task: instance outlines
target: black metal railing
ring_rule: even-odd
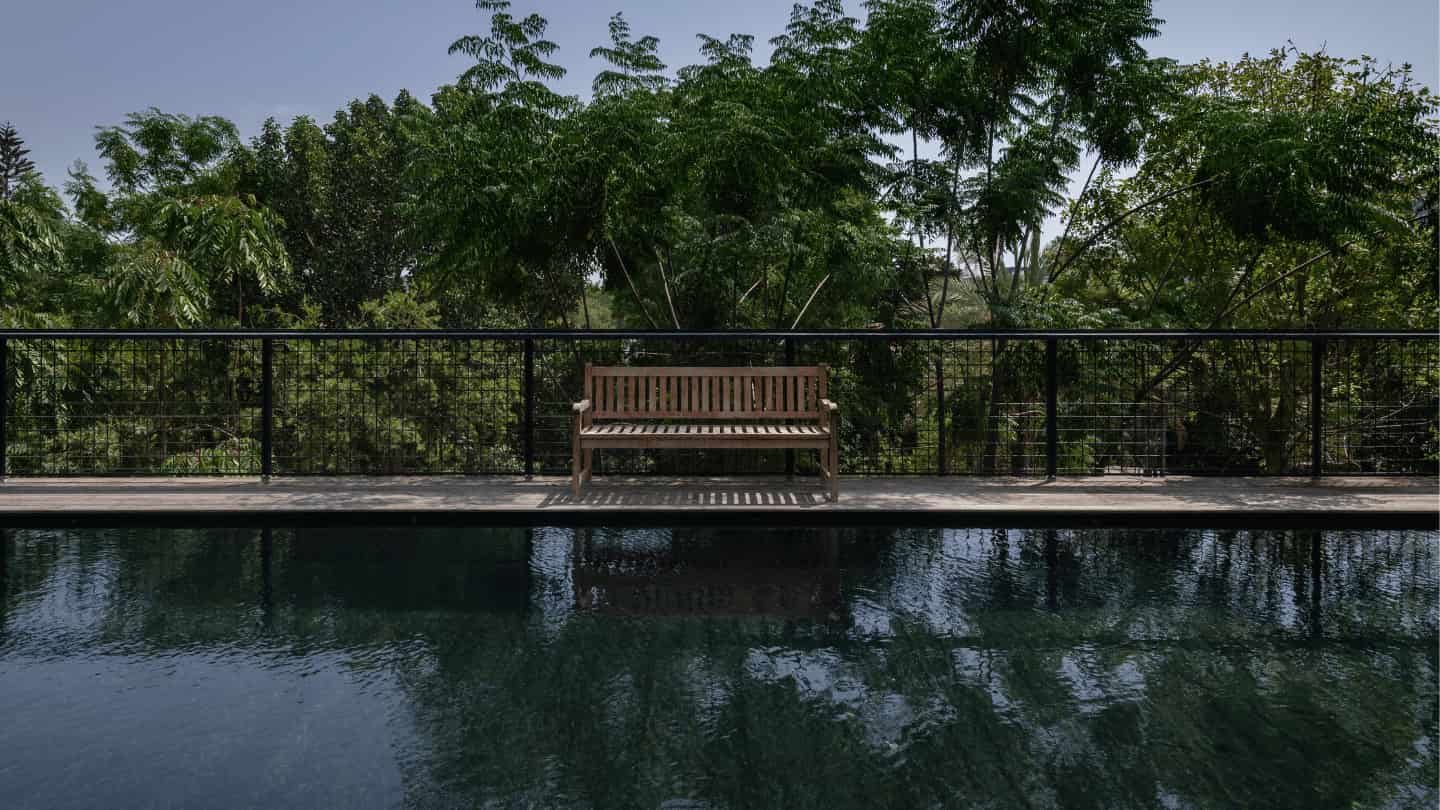
[[[569,471],[569,404],[578,398],[582,364],[681,365],[828,364],[832,395],[841,405],[841,471],[848,474],[1008,475],[1141,474],[1436,474],[1440,460],[1440,335],[1414,332],[963,331],[660,332],[656,331],[0,331],[0,468],[8,475],[556,474]],[[816,459],[794,451],[616,451],[598,457],[600,473],[811,473]]]

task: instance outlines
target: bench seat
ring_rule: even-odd
[[[620,422],[597,424],[582,428],[580,434],[587,444],[601,445],[609,442],[626,443],[637,441],[651,441],[657,446],[722,446],[728,440],[738,440],[744,443],[740,446],[750,447],[759,442],[778,442],[790,446],[823,446],[829,441],[830,431],[817,425],[796,425],[764,424],[748,425],[689,423],[665,424]]]

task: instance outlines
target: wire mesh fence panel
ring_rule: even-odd
[[[1259,339],[1199,341],[1126,339],[1114,340],[1062,341],[1059,349],[1058,474],[1292,474],[1308,471],[1310,350],[1308,342]]]
[[[475,340],[455,338],[375,339],[289,339],[276,341],[274,361],[274,463],[277,474],[448,474],[516,473],[523,472],[523,342],[516,340]]]
[[[1440,422],[1440,345],[1432,339],[1394,340],[1342,339],[1326,341],[1323,377],[1324,403],[1324,464],[1326,473],[1372,474],[1435,473],[1440,470]]]
[[[1061,342],[1057,348],[1057,381],[1059,392],[1057,411],[1057,474],[1092,474],[1115,473],[1148,474],[1167,469],[1166,427],[1172,410],[1187,411],[1190,399],[1181,382],[1186,378],[1175,374],[1184,365],[1175,348],[1152,343],[1097,341],[1089,342]],[[1159,377],[1163,369],[1169,369],[1169,376]]]
[[[1034,340],[988,340],[942,341],[937,348],[943,365],[944,425],[946,471],[953,474],[1042,475],[1046,473],[1046,373],[1044,341]]]
[[[252,475],[259,473],[259,340],[162,339],[88,338],[8,339],[7,344],[6,470],[13,475],[73,475],[160,474]]]
[[[938,473],[938,412],[935,394],[935,362],[938,357],[938,345],[931,341],[896,340],[858,338],[797,342],[795,350],[799,363],[806,365],[826,364],[830,371],[829,398],[839,405],[839,447],[840,469],[843,474],[876,475],[933,474]],[[812,474],[818,470],[818,458],[812,453],[797,453],[797,473]]]
[[[572,404],[581,398],[584,366],[828,366],[830,398],[838,403],[841,471],[851,475],[957,474],[1042,475],[1048,468],[1049,342],[1055,345],[1057,474],[1313,474],[1314,419],[1320,417],[1324,473],[1436,473],[1440,463],[1440,341],[1425,335],[1222,335],[831,333],[561,335],[459,332],[430,334],[112,335],[16,335],[5,337],[5,471],[11,475],[195,474],[257,475],[262,470],[263,345],[272,345],[272,460],[275,474],[501,474],[570,472]],[[817,473],[815,450],[613,449],[596,453],[597,474],[707,475]],[[1324,405],[1317,414],[1312,404],[1318,370]],[[527,345],[533,347],[533,385],[527,384]]]
[[[1190,474],[1298,474],[1310,472],[1311,350],[1309,342],[1259,339],[1208,342],[1198,347],[1182,366],[1178,391],[1183,391],[1189,408],[1181,415],[1172,406],[1166,434],[1169,456],[1163,469]]]

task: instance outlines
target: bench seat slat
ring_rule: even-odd
[[[809,448],[823,449],[832,440],[829,432],[816,424],[777,425],[695,424],[671,424],[611,422],[591,425],[581,430],[580,437],[583,446],[593,448],[632,448],[636,449],[683,448]]]

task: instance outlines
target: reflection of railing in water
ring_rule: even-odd
[[[0,330],[0,473],[18,475],[566,474],[570,460],[570,404],[578,399],[583,363],[619,365],[829,365],[833,398],[843,408],[839,436],[842,473],[898,475],[1280,474],[1425,473],[1440,470],[1440,338],[1421,332],[966,331],[911,331],[713,332],[490,330],[400,332]],[[808,452],[762,450],[722,453],[638,450],[613,452],[597,473],[722,474],[791,473],[816,462]]]
[[[668,532],[664,552],[652,550],[631,554],[607,546],[602,536],[597,547],[596,529],[575,529],[571,573],[576,609],[610,615],[645,616],[760,616],[828,618],[836,615],[840,605],[839,541],[835,530],[816,530],[808,540],[788,546],[765,545],[763,559],[755,559],[758,547],[737,536],[718,541],[715,556],[697,553],[697,545],[679,529]]]

